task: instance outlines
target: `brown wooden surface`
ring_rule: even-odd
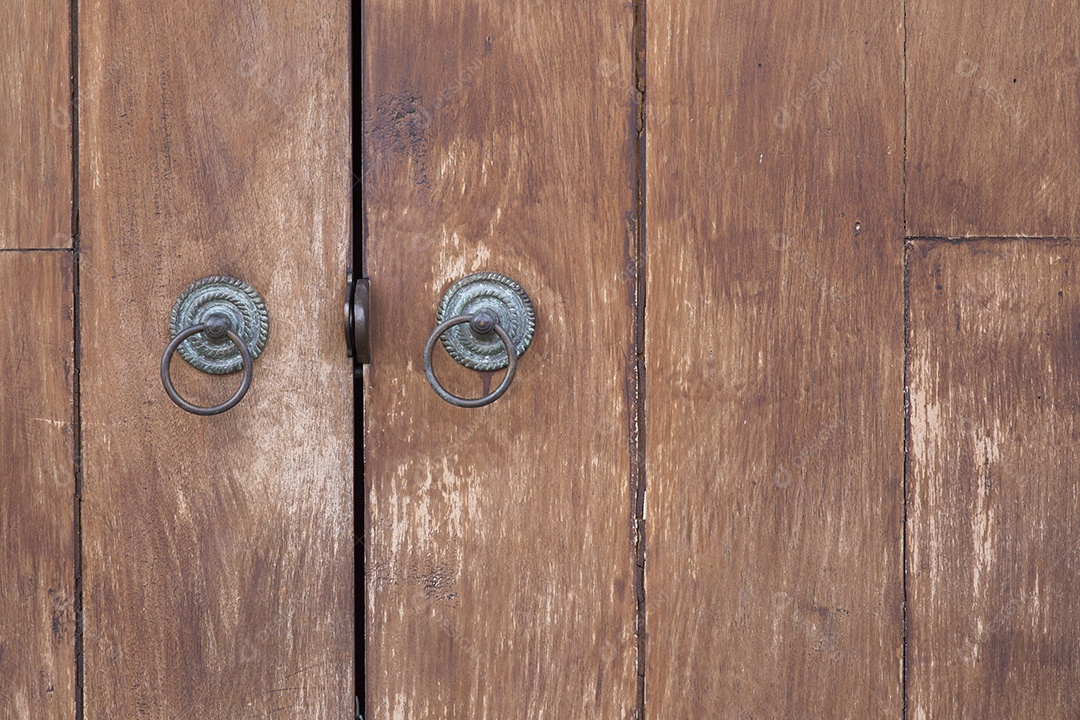
[[[1074,236],[1080,232],[1080,163],[1076,150],[1080,127],[1080,11],[1073,0],[1053,0],[1035,3],[998,1],[973,3],[912,0],[907,4],[908,230],[910,235],[955,237],[1005,235]]]
[[[353,530],[351,373],[343,351],[341,311],[349,235],[350,174],[347,3],[262,2],[256,6],[168,3],[152,8],[134,0],[89,0],[79,4],[82,348],[86,718],[349,718],[353,711]],[[256,363],[252,390],[238,407],[216,417],[195,417],[173,406],[161,387],[157,366],[168,339],[167,320],[176,296],[195,279],[224,272],[246,280],[264,295],[271,316],[270,338]],[[207,403],[228,397],[240,377],[210,378],[174,361],[176,385],[194,401]]]
[[[650,718],[856,718],[901,717],[903,377],[902,159],[903,155],[902,8],[894,2],[648,3],[646,402],[647,641],[646,708]]]
[[[636,705],[635,610],[630,431],[633,396],[635,129],[631,5],[613,1],[435,3],[371,0],[363,4],[365,242],[373,299],[373,361],[366,377],[368,715],[373,718],[630,718]],[[537,305],[537,332],[508,393],[490,407],[456,409],[438,398],[426,383],[420,360],[440,298],[452,282],[478,269],[500,271],[521,282]],[[439,348],[435,367],[451,390],[480,394],[476,372],[455,369]]]
[[[1080,301],[1076,280],[1080,249],[1075,242],[981,241],[968,244],[917,243],[910,254],[911,340],[911,478],[909,506],[909,610],[910,706],[912,720],[950,717],[1063,719],[1080,717],[1080,550],[1076,539],[1080,530],[1080,437]]]
[[[72,419],[73,339],[71,256],[67,253],[0,252],[0,369],[0,547],[0,717],[13,720],[73,719],[75,696],[75,620],[73,524],[74,473]]]
[[[0,5],[0,176],[0,248],[48,248],[69,247],[71,243],[71,131],[69,73],[70,14],[68,2],[40,2],[36,0],[5,0]]]

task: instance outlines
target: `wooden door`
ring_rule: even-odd
[[[372,361],[365,378],[367,716],[372,718],[469,717],[630,717],[636,708],[640,682],[636,634],[640,557],[636,529],[639,335],[635,332],[638,144],[632,6],[608,0],[589,3],[365,3],[363,22],[364,237],[372,297]],[[486,407],[470,410],[449,406],[428,387],[419,355],[435,325],[435,307],[449,284],[478,269],[500,271],[522,284],[535,303],[537,331],[506,397]],[[481,381],[442,354],[435,356],[437,375],[458,395],[482,395]]]
[[[1080,492],[1080,296],[1075,292],[1080,178],[1080,16],[1072,5],[868,0],[534,3],[511,0],[209,3],[97,0],[52,4],[11,0],[0,13],[0,382],[0,718],[650,718],[1074,718],[1080,715]],[[173,301],[193,280],[222,273],[249,281],[268,303],[271,334],[243,403],[213,418],[186,414],[166,397],[158,373]],[[452,408],[427,387],[421,358],[442,293],[467,273],[492,270],[517,279],[534,301],[538,329],[507,395],[482,409]],[[354,534],[352,377],[340,330],[355,183],[361,185],[361,270],[370,278],[372,362],[363,373],[361,537]],[[350,12],[363,16],[357,51],[363,171],[350,175]],[[172,374],[184,395],[207,405],[232,392],[237,376],[209,377],[177,361]],[[500,377],[464,369],[438,350],[434,370],[455,393],[481,395]],[[363,590],[354,594],[354,550],[362,548]]]
[[[364,242],[374,301],[374,359],[365,379],[367,708],[369,717],[1068,718],[1080,713],[1077,522],[1078,312],[1071,289],[1077,227],[1077,13],[1066,4],[834,2],[433,3],[369,0],[363,4]],[[454,281],[475,270],[505,271],[532,291],[538,310],[537,338],[507,396],[479,411],[451,408],[427,388],[419,358],[441,296]],[[493,383],[436,356],[439,375],[478,395]]]
[[[346,718],[355,715],[352,367],[344,352],[340,311],[349,261],[351,177],[348,2],[144,3],[127,0],[85,0],[76,4],[12,1],[0,6],[0,173],[5,191],[0,202],[0,538],[0,718]],[[190,282],[209,275],[232,275],[254,285],[269,307],[270,332],[249,393],[236,408],[210,418],[187,414],[168,399],[158,374],[173,302]],[[230,395],[238,376],[210,377],[176,361],[172,376],[187,399],[205,406]]]

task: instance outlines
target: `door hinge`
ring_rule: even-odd
[[[354,371],[359,372],[362,365],[370,364],[370,353],[368,319],[370,290],[368,278],[353,278],[351,272],[347,276],[348,288],[344,308],[346,347],[348,357],[354,358]]]

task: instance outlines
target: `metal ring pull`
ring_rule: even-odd
[[[173,402],[181,408],[195,415],[206,416],[222,413],[237,405],[244,397],[252,383],[254,358],[243,339],[233,331],[231,322],[228,316],[223,314],[212,314],[204,322],[188,328],[176,335],[167,347],[161,361],[161,378],[165,391]],[[242,360],[243,377],[239,389],[226,402],[210,407],[196,406],[181,397],[171,382],[170,368],[172,357],[181,344],[190,337],[199,333],[205,333],[207,337],[215,340],[226,336],[239,350]]]
[[[516,369],[518,357],[512,340],[507,332],[499,325],[497,317],[492,312],[484,310],[474,314],[454,316],[437,326],[429,338],[424,350],[423,363],[427,379],[432,388],[442,399],[458,407],[475,408],[490,404],[499,398],[506,392],[513,380]],[[434,373],[432,362],[433,349],[441,336],[452,327],[469,322],[471,330],[478,335],[483,336],[495,332],[507,350],[508,363],[505,375],[501,383],[494,391],[482,397],[473,399],[463,398],[447,391],[439,382]]]
[[[427,379],[433,390],[444,400],[458,407],[475,408],[492,403],[505,393],[513,379],[517,362],[531,342],[535,330],[536,316],[531,300],[519,283],[504,275],[492,272],[479,272],[465,277],[452,285],[440,301],[436,320],[438,325],[429,338],[424,350],[423,363]],[[436,379],[432,365],[432,352],[440,337],[447,354],[462,366],[483,372],[488,372],[506,368],[507,372],[499,386],[491,393],[480,398],[465,399],[448,392]]]
[[[176,300],[169,318],[169,331],[172,338],[161,360],[161,381],[170,399],[185,411],[202,416],[219,414],[237,405],[250,388],[255,360],[266,346],[269,330],[269,317],[263,298],[247,283],[229,276],[210,276],[193,282]],[[169,367],[176,352],[192,367],[209,374],[222,375],[243,371],[243,379],[237,392],[226,402],[210,407],[196,406],[183,399],[172,384]]]

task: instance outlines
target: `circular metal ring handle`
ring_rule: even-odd
[[[498,322],[493,313],[486,311],[481,311],[477,313],[461,315],[449,318],[435,328],[428,340],[424,350],[423,361],[426,377],[433,390],[445,401],[456,406],[466,408],[477,408],[494,402],[506,392],[514,378],[518,356],[511,338]],[[493,332],[497,334],[507,351],[508,363],[505,375],[499,386],[489,394],[475,399],[462,398],[447,391],[436,378],[432,364],[432,356],[433,350],[440,337],[451,327],[470,322],[473,331],[482,334]]]
[[[187,328],[176,335],[167,347],[161,361],[161,378],[165,391],[173,402],[182,409],[195,415],[206,416],[222,413],[237,405],[244,397],[251,385],[253,377],[253,359],[252,354],[243,339],[234,332],[227,317],[223,316],[211,316],[207,321]],[[243,379],[240,386],[233,396],[223,403],[210,407],[195,406],[180,396],[173,385],[170,374],[170,368],[172,357],[180,345],[190,337],[201,332],[205,332],[212,337],[226,335],[239,350],[242,358]]]

